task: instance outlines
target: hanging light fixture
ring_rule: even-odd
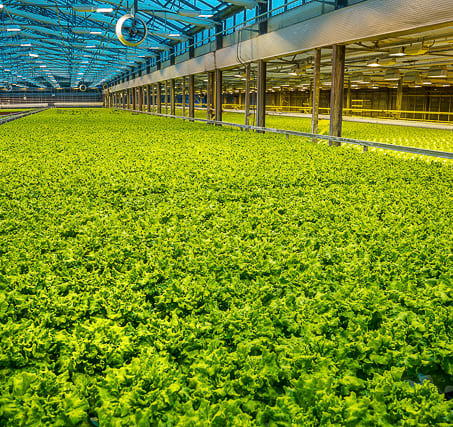
[[[385,74],[384,79],[384,80],[389,81],[396,81],[400,80],[401,76],[398,70],[390,70]]]
[[[379,59],[379,64],[382,66],[391,66],[396,64],[396,58],[392,57],[384,57]]]
[[[404,49],[405,54],[408,55],[414,56],[426,54],[429,50],[429,46],[422,43],[422,42],[418,42],[409,46]]]
[[[446,78],[447,76],[447,69],[444,67],[432,67],[428,72],[428,77],[431,78]]]
[[[379,67],[380,65],[379,61],[376,57],[375,59],[373,59],[369,61],[368,60],[367,66],[370,67]]]
[[[406,54],[404,50],[404,47],[398,47],[390,49],[389,54],[389,56],[394,57],[399,57],[406,56]]]

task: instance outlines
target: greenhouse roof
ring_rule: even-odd
[[[191,36],[202,29],[211,28],[227,13],[244,7],[253,9],[256,5],[255,0],[235,0],[228,3],[215,0],[141,1],[119,0],[89,1],[75,3],[67,0],[8,0],[2,3],[0,0],[0,86],[7,87],[12,85],[30,87],[76,87],[82,84],[93,87],[100,86],[109,79],[140,63],[149,61],[160,52],[168,50],[178,43],[187,43]],[[144,21],[147,27],[147,36],[144,42],[136,47],[129,47],[122,44],[115,33],[115,27],[118,19],[134,10],[134,6],[138,7],[136,17]]]

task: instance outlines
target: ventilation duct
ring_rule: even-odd
[[[354,83],[359,83],[366,84],[371,83],[371,80],[369,76],[365,76],[361,73],[356,73],[358,74],[353,74],[350,79],[351,82]]]
[[[411,71],[411,72],[406,73],[403,78],[403,82],[415,82],[413,83],[420,81],[421,77],[419,72],[415,71]]]
[[[423,42],[413,43],[412,45],[405,48],[404,50],[404,54],[413,56],[422,55],[427,53],[429,49],[429,46],[422,43]]]
[[[447,76],[447,72],[446,68],[442,67],[432,67],[428,72],[427,76],[430,78],[446,78]]]
[[[405,56],[406,54],[403,47],[397,47],[389,50],[389,56],[394,57],[398,57]]]
[[[384,80],[389,81],[396,81],[400,80],[401,76],[399,72],[400,71],[391,70],[386,73],[384,77]]]
[[[396,64],[396,58],[392,57],[385,57],[379,59],[379,65],[384,66],[391,66]]]

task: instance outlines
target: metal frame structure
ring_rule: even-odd
[[[258,4],[253,0],[235,0],[231,3],[214,0],[197,0],[193,3],[187,0],[175,2],[156,0],[139,0],[137,17],[147,23],[148,35],[144,43],[135,47],[124,46],[116,37],[115,26],[118,19],[130,12],[132,4],[130,0],[83,1],[76,4],[68,0],[0,0],[0,87],[10,89],[12,85],[19,87],[80,87],[83,83],[88,87],[101,87],[115,77],[129,78],[147,71],[158,63],[170,52],[181,52],[181,47],[186,48],[195,35],[206,29],[212,28],[226,16],[240,9],[254,7]]]
[[[261,131],[265,126],[267,98],[274,88],[299,86],[310,91],[313,135],[316,135],[320,106],[320,93],[323,86],[328,88],[330,95],[330,137],[341,137],[342,117],[346,97],[346,108],[351,109],[351,89],[363,83],[377,89],[397,89],[397,107],[402,108],[403,84],[416,87],[422,84],[448,86],[453,83],[453,73],[450,69],[453,46],[453,3],[449,0],[439,0],[439,7],[433,8],[422,0],[366,0],[352,3],[343,2],[341,7],[304,21],[287,19],[288,24],[279,24],[270,17],[265,28],[257,22],[256,35],[234,44],[216,42],[213,50],[191,59],[151,70],[146,75],[122,82],[115,80],[105,92],[106,98],[129,87],[134,87],[170,80],[180,80],[192,76],[199,83],[195,86],[202,94],[206,93],[207,121],[221,123],[224,93],[245,80],[245,123],[249,124],[250,97],[255,97],[257,130]],[[307,4],[287,12],[300,18]],[[385,16],[393,14],[392,19],[375,20],[377,15]],[[189,97],[189,103],[194,103],[195,91]],[[339,145],[340,140],[331,140],[332,145]],[[315,30],[324,27],[322,33]],[[193,112],[189,113],[189,118],[193,118]],[[409,78],[411,74],[417,77]]]

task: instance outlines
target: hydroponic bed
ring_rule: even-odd
[[[453,152],[453,134],[451,130],[409,127],[383,124],[364,123],[344,121],[342,125],[342,136],[347,138],[379,142],[442,151]],[[266,116],[266,126],[272,128],[291,130],[311,133],[311,118],[272,115]],[[243,113],[227,112],[223,114],[223,121],[234,123],[244,123],[245,118]],[[414,156],[406,153],[394,152],[387,150],[373,148],[370,150],[393,155],[402,158],[414,158]],[[329,132],[329,120],[320,120],[319,123],[318,133],[326,136]],[[198,109],[194,111],[196,117],[206,119],[206,111]],[[250,124],[255,125],[255,118],[253,113],[250,118]],[[178,108],[176,113],[182,116],[182,109]],[[449,164],[451,161],[444,160],[439,160]],[[425,160],[431,161],[433,159],[425,157]],[[165,113],[165,108],[163,107],[161,112]]]
[[[453,171],[449,166],[336,148],[273,134],[260,134],[110,110],[64,110],[49,110],[0,127],[0,425],[87,425],[95,419],[101,426],[194,425],[294,425],[445,426],[453,424],[453,404],[442,393],[453,380]],[[431,378],[419,385],[420,374]]]

